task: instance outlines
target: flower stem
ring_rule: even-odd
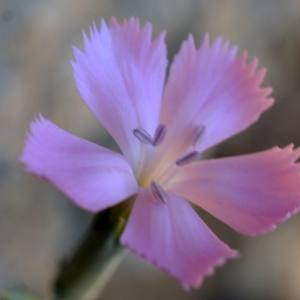
[[[72,258],[64,264],[54,286],[57,300],[95,300],[99,298],[104,288],[124,257],[126,252],[119,243],[119,238],[122,232],[129,214],[132,203],[131,198],[116,206],[105,210],[96,215],[82,242]]]

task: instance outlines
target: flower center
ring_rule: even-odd
[[[163,157],[161,157],[160,163],[156,164],[155,162],[157,158],[155,155],[156,150],[152,151],[150,155],[145,155],[144,162],[147,168],[139,178],[138,182],[141,187],[149,187],[155,199],[161,203],[166,203],[167,199],[167,195],[162,188],[174,177],[181,167],[195,161],[200,158],[200,152],[196,150],[202,142],[206,133],[206,127],[201,124],[197,128],[192,135],[190,142],[183,154],[175,161],[168,164],[168,158],[164,161]],[[167,132],[167,128],[164,124],[159,124],[156,129],[154,136],[153,138],[145,129],[141,128],[134,129],[133,132],[137,139],[146,146],[151,145],[155,147],[159,146],[164,140]],[[144,152],[148,152],[149,148],[144,150]]]

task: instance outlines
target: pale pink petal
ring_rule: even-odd
[[[228,42],[223,43],[221,38],[217,38],[210,46],[207,35],[198,51],[195,48],[193,39],[190,35],[188,40],[184,42],[171,67],[163,98],[161,114],[161,122],[167,126],[168,130],[164,147],[171,147],[167,154],[170,160],[176,160],[188,146],[192,147],[194,135],[200,126],[204,125],[206,129],[205,137],[198,147],[197,151],[202,151],[243,130],[257,120],[262,112],[266,110],[274,101],[268,97],[271,92],[270,88],[261,89],[259,87],[265,75],[265,69],[256,70],[257,64],[257,58],[246,66],[246,53],[236,59],[237,47],[228,48]]]
[[[117,142],[132,167],[137,168],[142,144],[134,135],[133,130],[140,127],[153,136],[159,121],[160,107],[167,62],[166,57],[166,48],[164,42],[164,33],[160,34],[155,41],[151,43],[151,26],[148,22],[140,31],[138,20],[133,18],[126,20],[120,25],[112,17],[109,29],[102,19],[100,32],[95,25],[90,31],[90,39],[84,34],[84,48],[82,52],[74,47],[75,62],[72,62],[76,86],[82,98],[93,113]]]
[[[40,120],[36,120],[31,123],[31,134],[28,134],[23,153],[19,159],[26,165],[26,171],[44,179],[52,183],[79,206],[89,211],[96,212],[120,202],[137,192],[138,188],[130,166],[123,156],[114,152],[82,139],[64,131],[49,121],[40,116]]]
[[[231,249],[217,238],[203,222],[196,213],[185,200],[170,193],[168,195],[167,203],[159,202],[150,194],[149,190],[141,189],[140,190],[127,224],[120,240],[122,245],[127,247],[140,256],[145,258],[180,281],[185,288],[194,287],[198,287],[202,282],[204,276],[212,275],[215,267],[222,265],[226,259],[237,257],[237,252]]]
[[[264,233],[275,228],[275,224],[283,221],[300,209],[300,163],[293,163],[300,157],[300,148],[293,150],[293,146],[291,145],[281,149],[276,147],[266,151],[259,153],[230,158],[226,158],[203,161],[182,167],[168,188],[175,193],[190,200],[206,210],[236,230],[244,234],[254,235]]]

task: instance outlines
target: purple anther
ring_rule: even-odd
[[[206,127],[203,125],[201,123],[194,133],[192,140],[192,142],[193,146],[197,148],[198,145],[199,147],[199,145],[203,140],[205,136],[206,131]]]
[[[167,194],[160,185],[155,182],[156,181],[151,181],[151,183],[150,188],[153,195],[156,200],[161,203],[166,203],[168,198]]]
[[[156,146],[160,145],[163,141],[165,137],[167,131],[167,127],[165,125],[161,124],[159,124],[156,130],[152,145],[155,147]]]
[[[200,152],[196,151],[194,151],[190,153],[181,158],[176,161],[176,165],[181,166],[188,164],[198,159],[200,156],[201,155]]]
[[[153,143],[153,139],[152,138],[147,131],[141,128],[138,128],[133,130],[133,134],[136,136],[139,141],[145,144],[151,144]]]

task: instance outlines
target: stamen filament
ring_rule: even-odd
[[[200,152],[196,151],[194,151],[177,160],[176,163],[177,166],[182,166],[190,163],[198,159],[199,157],[200,159]]]
[[[152,145],[155,147],[161,144],[163,141],[165,137],[167,130],[166,126],[162,124],[159,124],[156,130]]]
[[[136,136],[139,141],[145,144],[153,144],[153,140],[152,138],[147,131],[142,128],[138,128],[133,130],[133,134]]]
[[[151,183],[150,188],[153,195],[156,200],[161,203],[166,203],[168,198],[167,194],[160,185],[158,185],[155,181],[151,181]]]
[[[206,132],[206,126],[205,126],[201,124],[200,124],[196,131],[195,132],[192,139],[192,143],[195,148],[197,148],[203,140],[205,136]]]

